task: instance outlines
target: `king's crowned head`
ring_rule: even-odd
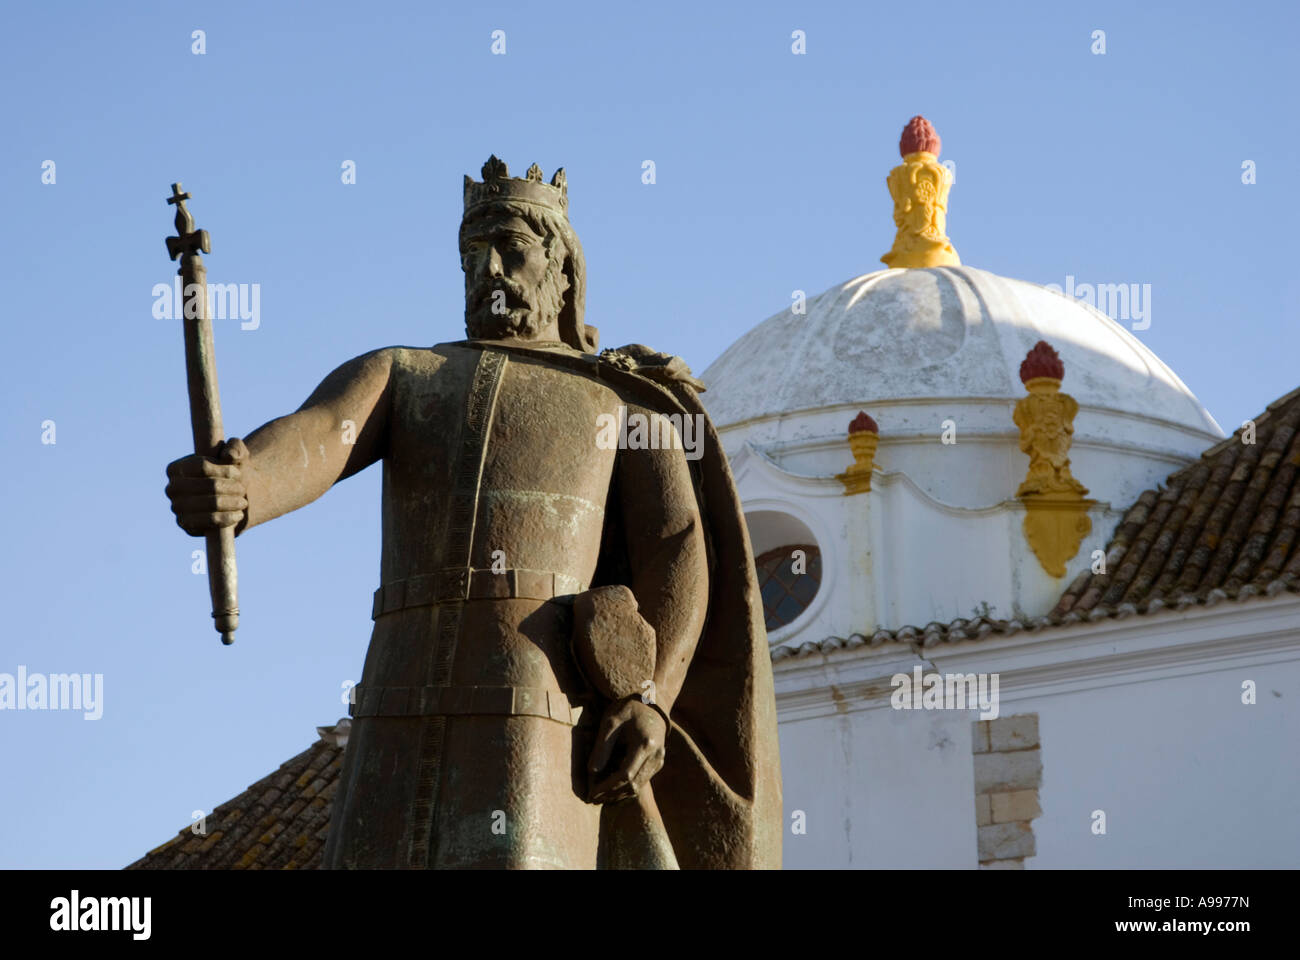
[[[563,168],[557,170],[548,185],[539,166],[533,163],[522,178],[510,177],[507,165],[493,154],[481,168],[482,182],[464,176],[464,210],[460,232],[460,248],[466,279],[466,331],[472,339],[491,339],[510,336],[536,340],[559,340],[582,352],[596,352],[598,331],[584,323],[585,291],[585,266],[580,242],[568,219],[567,177]]]

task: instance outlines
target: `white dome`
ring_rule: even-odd
[[[708,388],[701,397],[719,428],[755,542],[816,543],[821,554],[822,586],[806,613],[771,633],[771,642],[791,645],[883,627],[967,618],[995,609],[1000,617],[1024,619],[1050,611],[1069,580],[1088,568],[1129,505],[1223,437],[1216,423],[1178,377],[1124,327],[1088,304],[1037,285],[960,266],[884,270],[868,274],[808,300],[806,316],[783,310],[744,335],[700,376]],[[1015,405],[1028,394],[1018,375],[1021,362],[1040,339],[1057,350],[1064,365],[1063,390],[1079,402],[1069,454],[1073,476],[1088,489],[1090,525],[1061,578],[1050,575],[1033,553],[1024,533],[1025,510],[1015,496],[1029,466],[1014,419]],[[846,430],[860,408],[876,419],[880,433],[869,494],[848,497],[839,476],[853,461]]]
[[[866,407],[906,400],[1017,400],[1026,394],[1018,373],[1021,361],[1039,339],[1057,349],[1066,368],[1062,388],[1086,410],[1135,413],[1150,421],[1163,421],[1200,449],[1224,435],[1216,423],[1181,380],[1124,327],[1089,305],[1033,283],[1001,277],[978,268],[958,267],[883,270],[864,275],[809,299],[805,316],[784,309],[739,338],[700,376],[709,390],[701,396],[716,423],[723,427],[757,419],[845,405]],[[890,427],[881,421],[882,438]]]

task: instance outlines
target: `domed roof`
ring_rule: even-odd
[[[1128,330],[1088,304],[1036,284],[1003,277],[968,266],[881,270],[863,275],[808,300],[806,316],[784,309],[739,338],[701,376],[708,389],[701,397],[715,422],[722,427],[756,419],[837,406],[913,400],[1017,400],[1026,394],[1019,375],[1020,363],[1039,340],[1045,340],[1058,351],[1066,369],[1062,389],[1086,408],[1141,414],[1216,439],[1224,434],[1183,382]]]

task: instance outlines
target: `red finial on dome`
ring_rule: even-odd
[[[1057,352],[1045,341],[1039,340],[1029,352],[1020,366],[1019,374],[1022,382],[1026,383],[1031,379],[1042,377],[1048,377],[1060,380],[1064,377],[1064,365]]]
[[[854,419],[850,422],[848,431],[850,435],[857,433],[867,432],[875,434],[879,433],[878,424],[864,411],[860,411]]]
[[[910,120],[904,129],[900,142],[900,154],[905,157],[909,154],[922,151],[938,156],[941,148],[941,140],[931,123],[922,116],[918,115]]]

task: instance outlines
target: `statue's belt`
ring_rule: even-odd
[[[433,573],[388,582],[375,591],[372,612],[372,619],[408,608],[470,599],[526,599],[551,600],[583,592],[587,585],[567,574],[521,568],[499,571],[456,566]]]
[[[349,705],[349,714],[355,718],[374,717],[401,717],[443,715],[537,716],[572,726],[578,723],[583,707],[574,704],[561,692],[538,687],[471,686],[376,687],[360,685],[354,688],[357,702]]]

